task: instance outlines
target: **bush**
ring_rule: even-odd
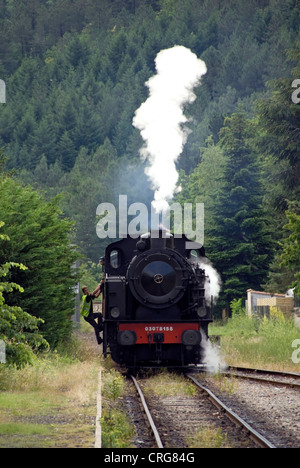
[[[235,299],[232,301],[231,301],[230,305],[232,313],[232,317],[244,316],[246,312],[245,310],[246,309],[242,307],[242,300],[241,298],[239,299]]]

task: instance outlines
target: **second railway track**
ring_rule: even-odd
[[[299,383],[300,375],[296,373],[273,371],[262,369],[250,369],[238,367],[229,367],[228,371],[220,374],[217,379],[211,378],[207,375],[204,377],[205,383],[211,389],[231,408],[248,421],[278,448],[300,448],[300,420],[299,397]]]
[[[227,372],[223,372],[223,374],[237,378],[246,379],[268,384],[280,386],[288,387],[300,390],[300,374],[298,373],[276,371],[261,369],[238,367],[230,366]]]

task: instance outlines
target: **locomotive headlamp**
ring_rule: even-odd
[[[132,346],[136,344],[137,338],[135,331],[127,330],[123,330],[125,331],[119,331],[118,334],[117,340],[119,345],[124,346]]]
[[[185,330],[182,334],[182,343],[187,346],[195,346],[200,344],[201,342],[201,336],[199,331],[193,330]]]
[[[207,311],[205,306],[203,307],[198,307],[197,309],[197,313],[198,317],[203,318],[207,315]]]
[[[115,319],[117,319],[120,315],[120,311],[118,307],[113,307],[110,311],[111,317]]]

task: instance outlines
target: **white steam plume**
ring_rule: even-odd
[[[188,49],[182,46],[176,46],[172,48],[160,51],[155,60],[157,74],[149,79],[146,84],[149,89],[150,96],[136,112],[132,124],[141,131],[141,135],[145,143],[140,152],[143,159],[147,160],[149,164],[145,171],[150,180],[155,191],[153,205],[156,211],[165,211],[169,208],[168,201],[172,199],[178,180],[178,174],[175,164],[182,151],[187,138],[188,131],[182,125],[188,121],[183,112],[184,106],[194,101],[196,97],[193,90],[207,70],[205,63]]]
[[[217,271],[212,265],[208,258],[204,257],[198,257],[192,260],[192,263],[197,264],[201,269],[205,270],[205,294],[206,304],[210,306],[212,300],[214,305],[217,301],[222,285],[221,277]],[[212,343],[203,331],[201,332],[202,338],[201,344],[203,356],[203,362],[207,371],[215,374],[225,370],[227,367],[226,363],[221,354],[221,351],[217,345]]]
[[[211,305],[211,298],[214,305],[217,302],[222,285],[222,281],[220,276],[217,270],[213,266],[210,261],[207,257],[195,256],[191,258],[190,263],[195,266],[197,265],[201,269],[205,270],[205,297],[207,305]]]
[[[205,270],[206,275],[205,288],[205,297],[208,304],[210,304],[212,297],[214,305],[217,302],[222,285],[221,277],[217,271],[206,257],[202,258],[199,258],[199,264],[200,268]]]

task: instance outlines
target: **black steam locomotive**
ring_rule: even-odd
[[[177,238],[165,231],[143,234],[138,240],[128,237],[109,245],[105,253],[105,271],[106,275],[104,296],[103,331],[103,350],[105,357],[109,352],[115,362],[128,367],[146,367],[165,366],[184,367],[191,364],[202,363],[201,340],[208,337],[208,325],[212,320],[212,300],[205,300],[205,284],[207,280],[204,269],[199,267],[198,260],[205,257],[204,248],[200,246],[195,250],[186,249],[189,240],[184,236]]]

